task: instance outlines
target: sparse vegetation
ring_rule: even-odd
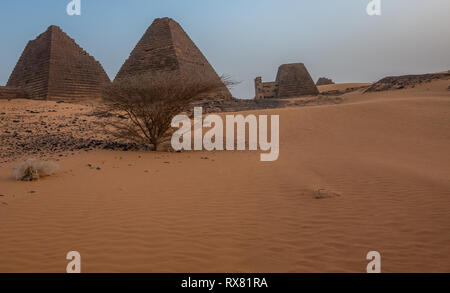
[[[163,143],[169,140],[172,133],[171,128],[171,122],[174,116],[187,111],[193,101],[203,99],[223,88],[232,84],[226,77],[216,81],[206,81],[192,77],[180,76],[173,74],[162,74],[158,75],[144,75],[129,77],[116,81],[104,90],[104,103],[99,110],[104,115],[118,118],[106,119],[103,125],[106,132],[116,138],[148,146],[150,150],[155,150]]]
[[[13,167],[13,172],[17,180],[24,181],[31,181],[40,179],[40,178],[54,174],[60,168],[56,162],[44,161],[39,161],[35,159],[28,159],[27,161],[23,162],[14,168]]]

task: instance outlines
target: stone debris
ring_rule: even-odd
[[[386,77],[375,83],[364,92],[375,92],[391,90],[398,90],[408,88],[412,88],[419,84],[431,82],[435,80],[450,80],[450,73],[431,73],[433,74],[412,75],[396,76]]]
[[[92,116],[93,108],[81,108],[76,104],[70,104],[69,110],[60,108],[62,104],[58,104],[54,114],[48,114],[42,110],[56,104],[53,102],[38,103],[34,102],[31,104],[25,104],[22,106],[10,106],[6,105],[6,113],[0,116],[2,131],[0,131],[0,162],[6,162],[28,156],[39,157],[62,157],[62,153],[72,153],[75,151],[87,151],[99,149],[108,150],[119,150],[123,151],[136,150],[142,147],[132,143],[116,141],[112,141],[110,137],[104,134],[103,129],[96,123],[105,118]]]

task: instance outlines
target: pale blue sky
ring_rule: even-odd
[[[234,95],[241,98],[254,97],[253,80],[256,76],[262,76],[265,81],[274,80],[279,65],[285,63],[302,62],[306,64],[315,81],[319,76],[327,76],[338,82],[355,82],[374,81],[386,75],[441,71],[450,69],[450,0],[382,0],[382,16],[369,17],[364,9],[370,0],[144,0],[82,0],[82,16],[68,16],[65,9],[70,0],[0,0],[0,86],[5,84],[28,40],[33,39],[52,24],[59,26],[100,62],[112,79],[146,29],[155,18],[168,16],[178,21],[206,56],[219,74],[227,74],[243,83],[232,90]]]

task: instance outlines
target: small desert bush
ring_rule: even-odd
[[[27,161],[23,162],[14,168],[13,167],[13,172],[17,180],[24,181],[30,181],[37,180],[40,178],[54,174],[60,168],[56,162],[46,161],[39,161],[35,159],[28,159]]]

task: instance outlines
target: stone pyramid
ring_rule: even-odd
[[[202,80],[215,82],[219,80],[219,77],[206,58],[178,23],[172,19],[168,18],[155,19],[153,23],[147,30],[117,74],[116,80],[134,75],[145,74],[154,74],[171,72],[185,76],[194,76]],[[211,93],[211,98],[224,99],[233,97],[225,86],[212,95]]]
[[[99,62],[97,61],[85,51],[72,39],[57,26],[50,26],[45,32],[38,36],[35,40],[29,41],[21,56],[8,81],[7,86],[20,87],[30,98],[37,99],[77,99],[96,98],[101,96],[102,87],[110,83],[109,78]]]
[[[276,81],[278,84],[278,97],[282,98],[285,97],[291,97],[307,95],[318,95],[319,92],[315,84],[308,71],[303,63],[296,63],[292,64],[285,64],[280,66],[277,75]]]

